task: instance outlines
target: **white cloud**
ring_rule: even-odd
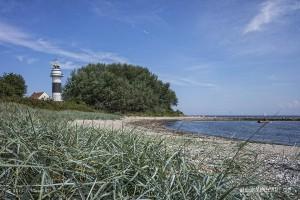
[[[145,30],[143,30],[143,33],[147,35],[148,33],[149,35],[149,31]]]
[[[208,64],[202,64],[200,65],[196,65],[184,68],[184,70],[188,71],[192,71],[205,70],[210,68],[212,66]]]
[[[298,99],[294,100],[293,101],[288,103],[287,106],[287,107],[291,109],[295,109],[300,108],[300,100],[296,100]]]
[[[274,74],[270,74],[272,75],[267,76],[267,80],[274,81],[279,81],[280,79]]]
[[[107,63],[114,62],[119,62],[121,63],[126,62],[128,60],[115,54],[110,52],[95,52],[91,50],[82,50],[76,51],[68,50],[64,48],[58,46],[46,40],[39,38],[35,38],[28,34],[11,25],[1,22],[0,23],[0,44],[6,44],[24,47],[39,52],[70,58],[80,62],[88,63],[91,62],[103,62]]]
[[[258,31],[262,30],[263,26],[272,22],[277,18],[286,14],[292,11],[300,9],[300,5],[299,1],[295,0],[268,0],[261,4],[261,7],[259,13],[248,23],[243,32],[245,34],[252,32]]]
[[[138,1],[134,4],[139,8],[134,11],[133,13],[130,6],[128,8],[128,3],[125,1],[121,1],[117,2],[106,0],[102,0],[100,1],[91,1],[91,7],[94,13],[99,16],[102,17],[106,17],[123,23],[128,24],[133,27],[136,27],[137,25],[146,24],[160,24],[167,25],[167,23],[160,15],[163,11],[163,9],[154,5],[149,7],[145,6],[138,7],[141,5]]]
[[[288,110],[292,111],[298,115],[300,110],[300,99],[295,99],[293,100],[279,103],[278,105],[281,109]]]
[[[21,62],[25,61],[24,60],[24,56],[16,56],[17,60]]]
[[[194,79],[189,77],[185,78],[172,76],[166,75],[160,75],[159,77],[163,80],[172,84],[180,86],[196,86],[201,87],[212,88],[216,87],[216,85],[212,83],[204,82],[200,82]]]
[[[23,62],[29,64],[31,64],[36,62],[39,60],[37,58],[33,58],[26,56],[21,55],[17,55],[16,58],[18,61]]]

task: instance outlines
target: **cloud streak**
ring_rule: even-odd
[[[272,23],[274,20],[291,12],[300,9],[300,5],[299,1],[293,0],[267,0],[266,2],[262,3],[260,7],[260,11],[258,13],[246,26],[243,31],[244,34],[251,33],[249,32],[261,31],[265,25]]]
[[[189,86],[189,87],[193,86],[209,88],[215,88],[216,86],[215,84],[206,82],[201,82],[197,81],[192,78],[185,78],[172,76],[166,75],[160,75],[161,79],[174,85],[181,86]]]
[[[17,55],[16,58],[19,62],[24,62],[28,64],[31,64],[36,62],[39,60],[37,58],[33,58],[21,55]]]
[[[138,1],[132,5],[138,6],[141,9],[137,9],[133,12],[132,13],[131,6],[128,6],[128,2],[124,1],[124,2],[120,1],[119,3],[111,1],[103,0],[101,1],[91,1],[91,5],[92,9],[95,13],[97,15],[101,17],[105,17],[124,23],[131,25],[133,27],[144,24],[161,24],[166,25],[167,23],[159,14],[163,11],[161,7],[158,8],[154,5],[149,7],[141,6]],[[148,31],[142,30],[145,34],[149,33]]]
[[[288,108],[293,109],[299,109],[300,107],[300,100],[296,99],[294,100],[291,102],[290,102],[287,104]]]
[[[118,62],[122,63],[127,61],[128,60],[115,54],[110,52],[96,52],[89,50],[71,51],[56,45],[46,40],[39,38],[34,38],[29,34],[22,31],[15,27],[0,21],[0,44],[6,44],[24,47],[35,51],[58,56],[70,58],[77,61],[85,63],[96,62],[103,62],[105,63]]]
[[[300,99],[295,99],[290,101],[284,102],[282,102],[277,105],[282,109],[286,110],[287,109],[293,111],[290,113],[299,115],[300,107]]]

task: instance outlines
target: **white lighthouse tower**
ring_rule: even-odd
[[[62,72],[61,71],[60,66],[58,64],[54,63],[52,66],[51,74],[50,75],[52,78],[52,99],[55,101],[62,101],[62,94],[61,79],[63,76]]]

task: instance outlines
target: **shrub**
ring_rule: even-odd
[[[72,72],[64,88],[63,95],[65,100],[79,100],[97,108],[114,112],[131,113],[143,113],[147,112],[156,113],[173,113],[172,106],[177,105],[177,98],[175,92],[170,89],[170,83],[163,83],[156,75],[151,73],[147,68],[125,64],[90,64]]]
[[[4,75],[2,76],[0,76],[0,97],[14,97],[12,96],[22,97],[25,95],[27,86],[25,85],[25,81],[23,77],[21,75],[12,73],[4,73]]]

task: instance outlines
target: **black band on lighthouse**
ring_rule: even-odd
[[[61,93],[61,83],[52,83],[52,92],[55,93]]]

